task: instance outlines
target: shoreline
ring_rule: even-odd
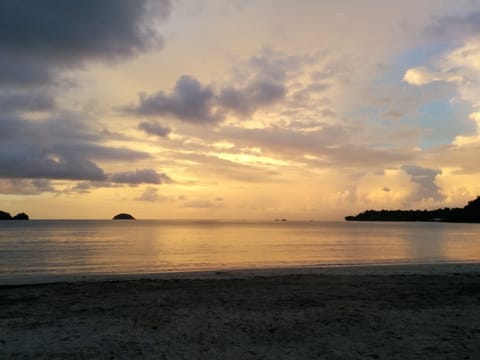
[[[465,273],[480,273],[480,263],[464,262],[445,262],[441,263],[401,263],[393,264],[389,263],[369,264],[314,265],[283,267],[260,268],[223,269],[180,271],[170,271],[151,273],[128,273],[68,274],[38,275],[19,276],[8,278],[0,278],[0,287],[9,286],[23,286],[62,283],[94,282],[152,280],[189,279],[187,280],[218,279],[242,279],[256,277],[265,277],[295,275],[386,275],[405,275],[409,274],[426,275],[443,275]]]

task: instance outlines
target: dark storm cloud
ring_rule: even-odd
[[[146,5],[146,0],[85,0],[81,1],[71,0],[60,1],[56,0],[3,0],[0,4],[0,21],[2,25],[2,31],[0,35],[0,44],[7,49],[20,52],[26,51],[41,54],[51,54],[62,59],[70,57],[75,58],[85,56],[118,56],[129,55],[137,51],[145,50],[156,37],[155,33],[146,23],[143,27]],[[164,1],[166,11],[168,3]]]
[[[51,155],[46,152],[38,152],[39,149],[35,148],[24,143],[12,144],[7,143],[8,148],[0,144],[0,177],[17,178],[38,178],[61,179],[104,180],[105,176],[104,172],[93,162],[87,159],[80,157],[68,157],[60,155]]]
[[[0,4],[0,84],[22,85],[43,83],[52,79],[58,74],[52,70],[58,67],[78,65],[84,61],[94,59],[109,60],[129,56],[163,44],[163,37],[155,31],[149,17],[153,10],[158,17],[169,15],[170,1],[164,0],[153,2],[155,9],[145,0],[132,1],[128,0],[86,0],[82,1],[70,0],[45,0],[41,1],[31,0],[2,0]]]
[[[83,118],[70,114],[64,114],[64,116],[42,120],[30,121],[18,116],[0,116],[0,177],[5,178],[60,179],[105,181],[109,179],[104,171],[94,162],[97,160],[120,161],[144,159],[149,158],[148,154],[136,151],[99,145],[105,138],[94,128],[89,127]]]
[[[221,118],[219,114],[213,109],[215,95],[212,88],[208,86],[204,86],[196,79],[187,75],[183,75],[177,81],[175,87],[171,93],[167,94],[161,91],[151,95],[140,94],[139,103],[137,107],[128,110],[138,115],[153,116],[157,115],[162,116],[169,115],[188,122],[215,122]]]
[[[132,184],[132,185],[145,183],[154,184],[170,183],[172,180],[164,173],[159,173],[152,169],[143,169],[134,171],[115,173],[110,175],[109,178],[110,181],[115,183]]]
[[[172,92],[168,94],[161,91],[151,95],[140,94],[138,106],[126,107],[126,111],[137,115],[150,116],[172,116],[182,121],[202,123],[213,123],[223,120],[226,114],[232,112],[242,115],[250,115],[262,107],[270,105],[282,99],[286,93],[286,89],[283,84],[265,79],[256,79],[244,87],[224,87],[219,93],[215,92],[212,86],[204,86],[196,79],[190,76],[185,75],[179,78]],[[143,130],[153,134],[153,127],[148,124],[141,125]]]
[[[433,169],[426,168],[412,165],[405,165],[401,169],[411,176],[412,181],[417,184],[418,187],[416,193],[412,196],[416,199],[413,200],[432,199],[438,201],[444,200],[445,196],[441,194],[439,187],[435,183],[435,177],[443,172],[441,170]]]
[[[17,178],[79,179],[100,180],[105,177],[104,173],[95,163],[72,151],[68,152],[62,152],[55,148],[73,140],[72,146],[94,138],[83,131],[83,136],[76,137],[75,130],[78,125],[71,129],[68,122],[51,119],[47,121],[28,121],[19,117],[0,117],[0,126],[3,130],[0,134],[0,177]],[[81,129],[78,134],[82,133]]]
[[[50,94],[37,92],[22,92],[18,93],[0,93],[0,108],[3,114],[4,113],[24,111],[47,111],[55,109],[55,102],[53,98]]]
[[[24,87],[43,85],[53,80],[54,76],[53,66],[43,59],[25,54],[14,54],[10,53],[0,45],[0,85],[4,87]]]
[[[146,133],[152,135],[154,135],[160,137],[168,137],[171,131],[170,129],[161,125],[157,123],[144,121],[144,122],[139,123],[138,128],[142,130]]]
[[[128,149],[105,146],[101,145],[102,141],[109,138],[109,132],[98,131],[95,126],[91,125],[89,119],[74,113],[65,112],[43,120],[31,121],[27,120],[20,116],[0,116],[0,146],[6,146],[5,143],[13,143],[13,148],[15,148],[15,144],[25,144],[37,150],[38,154],[43,151],[51,153],[56,156],[62,155],[66,157],[74,157],[80,154],[85,157],[101,160],[125,160],[132,161],[150,158],[148,154],[143,152]]]

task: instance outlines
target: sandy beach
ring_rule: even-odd
[[[4,285],[0,287],[0,359],[44,359],[130,359],[134,358],[155,359],[480,359],[480,273],[477,266],[459,265],[435,265],[332,269],[298,269],[161,275],[150,278],[107,277],[81,281],[20,285]]]

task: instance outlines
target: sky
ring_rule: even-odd
[[[461,207],[480,193],[480,2],[475,0],[295,0],[152,0],[64,0],[0,0],[0,209],[14,214],[25,211],[34,219],[107,219],[122,211],[141,219],[254,219],[338,220],[366,209],[393,209]]]

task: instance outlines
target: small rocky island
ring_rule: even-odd
[[[135,220],[135,219],[131,214],[125,213],[121,213],[116,215],[113,217],[113,220]]]
[[[346,216],[344,220],[351,221],[416,221],[431,222],[435,221],[440,222],[452,222],[475,223],[480,223],[480,195],[475,200],[469,201],[465,207],[461,208],[445,208],[433,210],[367,210],[354,216]]]
[[[29,216],[27,214],[23,212],[16,215],[12,217],[9,212],[0,211],[0,220],[29,220]]]

